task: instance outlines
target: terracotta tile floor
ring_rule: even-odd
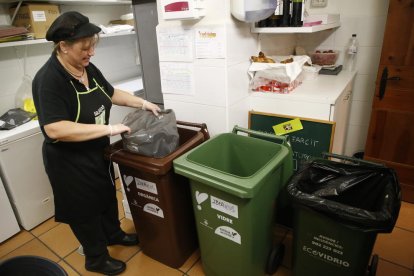
[[[99,275],[84,270],[84,257],[76,253],[79,244],[67,225],[55,222],[52,217],[31,231],[24,230],[0,244],[0,261],[21,255],[35,255],[44,257],[56,262],[64,268],[69,276],[86,275]],[[378,254],[380,258],[376,276],[414,276],[414,204],[403,203],[397,223],[392,233],[388,234],[378,234],[376,243],[373,249],[373,254]],[[111,246],[109,250],[112,256],[127,262],[127,269],[122,275],[158,276],[179,275],[200,276],[204,275],[199,251],[194,252],[181,268],[174,269],[160,263],[146,256],[138,246],[129,247]],[[292,254],[291,250],[292,234],[290,230],[278,227],[275,231],[275,239],[282,239],[286,247],[286,251],[283,264],[274,275],[281,276],[291,276],[291,264]],[[123,208],[121,203],[122,195],[121,190],[118,191],[121,226],[127,233],[135,231],[132,221],[124,217]]]

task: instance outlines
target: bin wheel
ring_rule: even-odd
[[[273,247],[269,255],[266,266],[266,273],[271,275],[274,274],[280,265],[283,259],[285,250],[285,246],[282,244],[279,245],[274,247]]]
[[[372,257],[371,262],[368,268],[368,276],[375,276],[376,274],[379,258],[380,257],[376,254],[375,253]]]

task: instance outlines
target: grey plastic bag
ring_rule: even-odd
[[[178,147],[179,139],[175,114],[170,108],[161,112],[159,116],[155,116],[152,112],[143,110],[137,110],[130,113],[124,118],[122,123],[131,128],[131,134],[124,133],[122,134],[123,146],[124,149],[130,152],[157,158],[161,158],[173,152]]]
[[[22,125],[30,121],[35,117],[36,117],[36,113],[33,113],[25,111],[20,108],[15,108],[9,110],[1,116],[0,117],[0,130],[9,130],[21,125]]]

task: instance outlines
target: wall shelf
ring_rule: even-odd
[[[253,33],[284,34],[291,33],[312,33],[330,29],[336,28],[340,26],[340,22],[335,22],[335,23],[311,26],[312,27],[267,27],[259,28],[254,26],[254,23],[252,24],[251,31]]]
[[[34,39],[32,40],[26,40],[10,42],[6,42],[0,43],[0,48],[6,47],[21,46],[38,44],[54,43],[50,41],[48,41],[45,39]],[[130,31],[132,32],[121,32],[109,34],[100,34],[100,37],[103,38],[114,37],[131,35],[135,34],[135,31]]]

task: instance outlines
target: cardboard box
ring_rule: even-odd
[[[34,33],[34,36],[36,39],[45,38],[47,31],[54,20],[60,15],[59,6],[52,4],[42,4],[28,3],[22,5],[18,11],[14,20],[13,25],[19,27],[26,27],[30,32]],[[15,8],[10,8],[10,16],[13,16]]]

